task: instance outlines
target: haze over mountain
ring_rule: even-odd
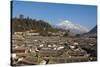
[[[75,24],[67,20],[64,20],[66,21],[62,21],[61,23],[55,25],[55,27],[59,29],[70,30],[70,32],[73,32],[79,34],[89,32],[89,30],[85,27],[81,25],[77,24]]]

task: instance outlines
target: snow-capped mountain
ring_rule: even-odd
[[[78,24],[75,24],[67,20],[66,20],[54,26],[57,28],[66,30],[70,30],[70,32],[79,33],[85,33],[89,31],[87,28]]]

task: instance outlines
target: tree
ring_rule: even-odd
[[[25,16],[21,14],[20,13],[19,18],[12,18],[12,28],[13,32],[20,32],[29,30],[33,30],[32,29],[42,33],[46,32],[44,33],[46,33],[51,30],[48,29],[52,29],[53,31],[53,29],[49,23],[43,20],[40,20],[32,19],[28,17],[23,17]],[[44,29],[45,27],[45,31],[43,31]]]
[[[20,19],[24,19],[24,15],[20,14],[19,17]]]

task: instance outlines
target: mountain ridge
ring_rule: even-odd
[[[77,24],[75,24],[67,20],[64,20],[66,21],[62,21],[61,23],[55,25],[56,28],[60,28],[66,30],[70,30],[71,32],[78,33],[85,33],[89,31],[87,28],[81,25]]]

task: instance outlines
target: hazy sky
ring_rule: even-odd
[[[89,29],[93,28],[97,23],[97,7],[95,6],[83,5],[67,4],[48,3],[34,2],[17,1],[13,1],[13,7],[12,11],[13,11],[12,13],[13,17],[18,16],[21,14],[25,15],[26,17],[29,16],[31,18],[39,20],[41,19],[47,21],[51,24],[54,25],[59,23],[65,20],[68,20],[74,23],[76,23],[86,27]]]

